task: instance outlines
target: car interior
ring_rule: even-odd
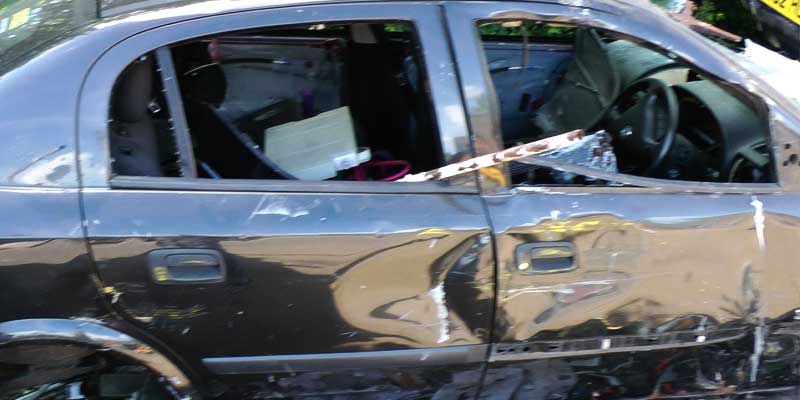
[[[193,147],[198,177],[212,179],[270,179],[390,181],[445,165],[416,33],[409,23],[374,23],[318,24],[220,35],[173,45],[171,51]],[[774,168],[768,148],[768,126],[754,97],[739,89],[721,84],[679,60],[624,37],[599,30],[530,21],[490,21],[477,24],[499,108],[502,134],[506,148],[580,129],[596,141],[585,140],[575,149],[543,155],[599,169],[597,159],[604,159],[603,170],[638,176],[684,181],[755,183],[774,182]],[[178,159],[155,58],[147,54],[133,62],[117,80],[111,110],[111,150],[114,174],[141,176],[179,176]],[[566,174],[538,165],[535,157],[510,163],[513,185],[607,185],[615,183],[574,174]]]
[[[215,179],[280,179],[376,181],[394,181],[409,173],[425,171],[443,165],[427,84],[414,31],[408,23],[355,23],[336,25],[310,25],[218,36],[181,44],[171,49],[193,146],[199,177]],[[118,150],[124,141],[112,134],[112,148],[115,172],[122,175],[169,176],[166,171],[175,163],[174,156],[158,159],[163,171],[153,172],[155,141],[151,139],[134,153],[149,160],[131,162],[131,146],[124,142],[125,153]],[[116,97],[136,98],[153,74],[145,74],[148,62],[137,62],[119,79]],[[124,122],[127,111],[115,106],[111,120]],[[144,99],[134,104],[124,104],[143,114]],[[151,167],[143,171],[130,165],[144,164]],[[131,93],[130,85],[140,92]]]
[[[774,182],[773,167],[768,148],[768,126],[752,97],[733,88],[723,86],[676,59],[625,38],[593,29],[526,21],[495,21],[479,24],[484,49],[501,114],[501,129],[506,148],[582,128],[588,135],[601,131],[608,135],[616,162],[615,172],[646,177],[688,181],[754,183]],[[580,176],[559,174],[528,161],[512,163],[512,179],[515,184],[541,185],[556,184],[610,184]],[[592,165],[592,159],[577,160],[566,158],[587,167]]]

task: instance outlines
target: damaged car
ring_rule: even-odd
[[[759,68],[759,57],[781,57],[760,47],[741,52],[718,38],[713,42],[644,0],[428,1],[284,0],[139,1],[0,0],[0,195],[0,400],[56,399],[794,399],[800,396],[800,198],[800,103],[787,85],[800,70],[786,59],[779,79]]]
[[[779,49],[789,57],[796,59],[800,58],[800,8],[797,2],[777,0],[742,0],[743,4],[748,8],[757,21],[757,28],[765,33],[766,38],[771,45]]]

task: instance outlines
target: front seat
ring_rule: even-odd
[[[428,107],[419,72],[411,77],[409,64],[417,65],[416,59],[408,60],[414,50],[413,45],[398,40],[394,42],[381,24],[354,24],[354,30],[359,32],[349,45],[349,92],[346,100],[352,111],[355,124],[367,133],[359,132],[359,143],[369,145],[373,151],[389,150],[394,158],[409,161],[417,171],[426,170],[440,166],[440,148],[437,135],[430,130],[431,121],[428,115]],[[364,34],[370,40],[363,40]]]
[[[604,111],[618,95],[620,90],[620,81],[616,71],[612,65],[606,51],[606,46],[596,31],[589,29],[578,29],[576,33],[574,57],[557,86],[553,96],[537,113],[534,118],[534,124],[541,129],[544,138],[578,129],[589,129],[599,121]]]
[[[227,91],[227,79],[221,66],[216,63],[208,63],[202,68],[191,69],[189,74],[182,74],[180,83],[184,101],[184,107],[194,146],[195,159],[200,165],[199,171],[205,171],[205,167],[211,169],[216,176],[202,176],[231,179],[296,179],[266,158],[259,146],[245,133],[218,111],[218,107],[224,103]]]
[[[153,99],[154,71],[152,57],[143,57],[127,67],[117,82],[112,103],[111,121],[110,150],[113,161],[113,169],[116,174],[134,176],[162,176],[163,172],[160,165],[159,156],[159,150],[156,125],[150,110],[150,105]]]

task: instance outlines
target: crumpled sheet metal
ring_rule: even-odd
[[[593,134],[585,136],[579,141],[573,144],[534,156],[519,160],[519,162],[535,165],[541,164],[537,160],[545,158],[593,169],[609,173],[618,173],[618,167],[617,160],[611,144],[611,137],[606,131],[602,130]],[[579,174],[562,170],[553,170],[553,176],[557,182],[566,184],[572,182]],[[587,177],[588,180],[596,180],[595,178]]]
[[[791,245],[797,225],[796,194],[759,195],[673,194],[666,200],[658,195],[619,188],[612,192],[583,193],[562,188],[541,188],[539,196],[496,196],[489,198],[498,235],[498,270],[509,274],[499,280],[496,333],[502,346],[495,347],[492,359],[497,362],[514,362],[513,368],[523,368],[534,360],[550,358],[564,360],[585,373],[601,374],[628,382],[625,386],[645,379],[631,379],[627,372],[651,370],[659,377],[643,387],[626,386],[630,398],[645,398],[646,394],[693,393],[722,390],[743,395],[752,391],[770,390],[796,393],[798,348],[800,333],[796,312],[800,299],[796,289],[799,276],[793,262],[799,252]],[[579,268],[561,273],[547,275],[512,272],[517,267],[511,254],[518,245],[531,242],[572,242]],[[713,380],[719,388],[701,389],[695,376]],[[656,365],[668,365],[685,370],[674,377]],[[671,381],[672,388],[661,387],[661,379]],[[518,223],[522,219],[532,222],[523,226]]]

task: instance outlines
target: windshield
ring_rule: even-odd
[[[6,62],[10,62],[64,33],[93,20],[96,14],[95,1],[91,0],[0,0],[0,59]]]

